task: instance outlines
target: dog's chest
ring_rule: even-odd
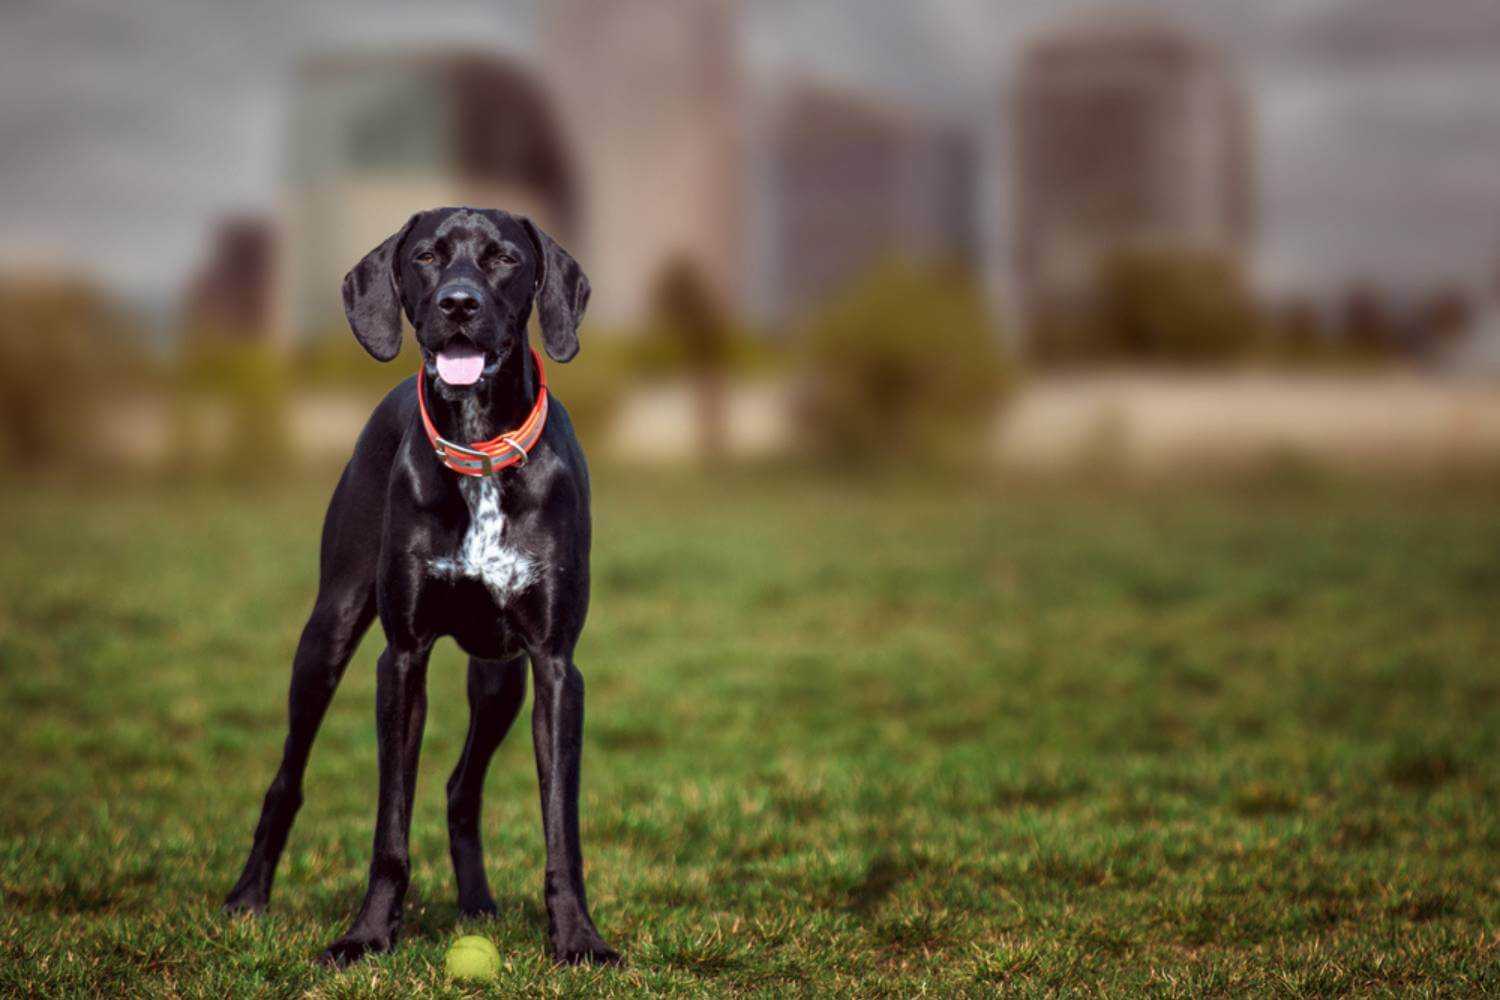
[[[473,578],[483,583],[498,602],[504,602],[530,585],[536,577],[535,564],[527,554],[508,542],[506,521],[500,501],[499,483],[491,477],[461,477],[458,485],[470,513],[470,523],[455,555],[430,559],[429,570],[433,576],[446,579]]]

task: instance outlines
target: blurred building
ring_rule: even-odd
[[[762,240],[757,257],[759,297],[753,306],[762,319],[781,320],[812,310],[886,259],[974,263],[978,148],[962,130],[870,96],[802,82],[774,96],[757,145],[761,159],[758,210]]]
[[[530,215],[565,242],[571,240],[578,211],[573,166],[560,125],[539,81],[524,65],[491,54],[440,50],[422,53],[321,55],[305,62],[296,78],[282,227],[287,251],[280,256],[278,328],[292,336],[344,327],[339,285],[347,269],[403,224],[414,211],[442,205],[500,206]]]
[[[1013,111],[1018,183],[1015,206],[1017,220],[1016,267],[1019,290],[1028,313],[1067,307],[1087,291],[1101,256],[1124,245],[1178,246],[1241,255],[1253,236],[1253,200],[1249,122],[1244,94],[1220,51],[1168,21],[1143,12],[1105,12],[1059,27],[1034,40],[1023,55]]]
[[[276,242],[273,222],[268,218],[254,215],[229,217],[218,222],[213,230],[207,262],[190,283],[185,303],[186,321],[190,329],[228,338],[249,340],[268,337],[272,329]]]
[[[743,142],[738,20],[730,0],[548,0],[544,30],[545,65],[564,112],[566,134],[578,154],[584,222],[580,250],[594,287],[592,317],[610,325],[636,323],[648,313],[650,291],[665,264],[679,258],[693,261],[721,299],[738,307],[742,301],[745,273]]]
[[[533,214],[583,260],[593,287],[589,318],[604,328],[633,329],[650,318],[652,292],[667,267],[686,261],[736,317],[778,324],[813,309],[885,257],[974,263],[980,152],[970,131],[879,98],[806,82],[753,91],[742,74],[742,17],[734,0],[551,0],[543,9],[541,53],[536,73],[503,57],[449,51],[408,54],[325,54],[303,64],[295,84],[274,328],[299,334],[343,328],[339,283],[347,268],[419,208],[448,204],[492,205]]]

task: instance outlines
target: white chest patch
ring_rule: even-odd
[[[471,514],[470,524],[456,556],[432,558],[427,565],[433,577],[449,579],[464,577],[480,580],[496,599],[502,602],[529,586],[535,580],[536,570],[533,560],[522,551],[506,544],[505,537],[506,522],[500,504],[499,484],[491,477],[464,477],[458,484]]]

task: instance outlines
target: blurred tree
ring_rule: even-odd
[[[1177,249],[1130,249],[1112,255],[1102,263],[1097,277],[1096,320],[1103,354],[1143,360],[1196,363],[1220,361],[1245,354],[1256,344],[1259,327],[1256,310],[1238,265],[1220,253]]]
[[[1473,302],[1463,289],[1456,287],[1449,287],[1436,290],[1424,298],[1418,309],[1416,324],[1416,342],[1413,346],[1418,353],[1427,353],[1439,348],[1470,327],[1474,320],[1475,310]]]
[[[1035,309],[1030,321],[1028,336],[1028,352],[1030,359],[1043,364],[1065,364],[1097,359],[1117,353],[1117,349],[1106,341],[1096,317],[1092,316],[1085,310],[1063,307],[1056,304],[1040,304]]]
[[[1325,352],[1327,344],[1322,317],[1315,302],[1310,298],[1299,296],[1287,301],[1279,311],[1276,320],[1276,349],[1289,360],[1303,361],[1312,359]]]
[[[686,367],[695,382],[698,414],[698,443],[700,455],[712,464],[722,459],[727,446],[726,378],[733,337],[727,311],[700,268],[689,258],[677,255],[665,265],[652,291],[651,301],[655,326],[679,346]]]
[[[951,274],[891,265],[873,271],[813,321],[804,342],[807,388],[805,406],[807,444],[829,457],[854,463],[960,457],[979,444],[1006,384],[1009,368],[977,286]]]
[[[1343,345],[1352,352],[1365,357],[1376,357],[1390,352],[1396,346],[1398,339],[1398,328],[1388,302],[1379,288],[1372,284],[1361,282],[1346,290],[1341,311],[1341,335]]]

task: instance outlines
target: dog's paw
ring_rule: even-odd
[[[553,943],[553,957],[558,964],[571,965],[591,964],[598,965],[623,965],[623,957],[608,945],[604,941],[597,933],[586,933],[578,935],[566,943]]]
[[[462,919],[493,919],[498,917],[498,908],[493,899],[486,898],[478,900],[459,900],[459,914]]]
[[[269,901],[264,895],[248,892],[233,892],[225,900],[221,908],[223,913],[231,917],[246,916],[260,916],[265,910]]]
[[[388,951],[393,946],[393,936],[389,934],[351,934],[334,941],[319,957],[319,963],[334,968],[344,968],[367,955]]]

